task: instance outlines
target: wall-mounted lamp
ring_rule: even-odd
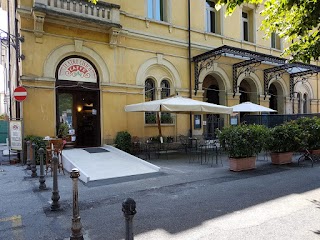
[[[77,109],[78,112],[81,112],[82,110],[82,106],[78,106]]]

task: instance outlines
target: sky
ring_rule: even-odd
[[[0,7],[0,29],[5,30],[7,29],[7,15],[5,11],[3,11]]]
[[[6,32],[7,28],[7,15],[5,11],[3,11],[0,7],[0,28],[1,30],[5,30]],[[4,90],[4,72],[3,67],[4,66],[0,65],[0,92],[3,92]]]

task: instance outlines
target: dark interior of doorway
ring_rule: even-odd
[[[222,117],[221,119],[219,114],[207,114],[206,117],[206,125],[204,129],[204,137],[207,139],[216,139],[216,129],[221,129],[223,126],[223,119]],[[218,85],[210,85],[207,90],[206,92],[207,98],[207,102],[220,105],[219,89]]]
[[[76,139],[75,143],[75,147],[96,147],[101,146],[100,127],[100,118],[99,91],[95,90],[71,89],[59,89],[57,92],[57,111],[56,115],[58,124],[57,129],[62,121],[63,121],[62,114],[67,115],[68,122],[75,131]]]

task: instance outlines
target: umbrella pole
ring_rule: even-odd
[[[160,142],[163,143],[163,139],[161,130],[160,119],[160,115],[158,111],[157,113],[157,123],[159,132]]]

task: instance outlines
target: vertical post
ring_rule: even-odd
[[[26,170],[31,170],[31,166],[30,151],[30,141],[27,141],[27,166]]]
[[[35,151],[36,144],[34,143],[32,143],[32,154],[33,152],[32,157],[32,161],[31,170],[32,172],[31,177],[37,177],[37,172],[36,163],[35,154],[36,156]]]
[[[83,240],[82,227],[81,220],[79,212],[78,197],[78,179],[80,175],[79,169],[73,168],[70,174],[70,178],[72,178],[73,184],[73,209],[72,228],[71,226],[72,233],[70,237],[70,240]]]
[[[42,148],[41,147],[38,151],[38,152],[40,159],[40,171],[39,184],[40,182],[39,187],[40,190],[45,190],[46,188],[44,173],[43,159],[44,153],[44,149]]]
[[[131,198],[126,198],[122,204],[122,211],[123,211],[126,223],[125,224],[125,232],[126,230],[125,236],[125,240],[133,240],[134,238],[133,233],[133,229],[132,222],[133,218],[136,213],[136,202]]]
[[[51,207],[51,211],[56,211],[60,209],[60,206],[59,201],[60,197],[58,189],[57,169],[58,162],[58,158],[56,153],[52,159],[53,165],[53,185],[52,198],[51,196],[52,202]]]

